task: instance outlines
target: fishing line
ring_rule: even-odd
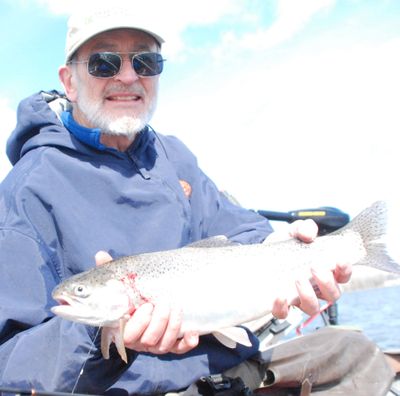
[[[92,341],[89,349],[87,353],[86,357],[77,378],[75,383],[71,392],[71,394],[74,394],[77,387],[80,379],[83,374],[86,364],[92,351],[94,346],[95,346],[95,342],[94,342],[97,338],[101,329],[100,326],[97,330],[97,331],[94,338],[90,340]]]

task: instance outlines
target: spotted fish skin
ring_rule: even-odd
[[[115,342],[122,358],[126,360],[122,334],[126,322],[140,305],[146,302],[166,304],[183,312],[182,332],[193,331],[203,334],[213,333],[226,346],[233,347],[238,342],[246,345],[250,343],[246,331],[235,326],[261,317],[271,312],[275,298],[284,296],[290,301],[297,296],[296,280],[310,277],[312,268],[325,267],[333,270],[337,262],[348,262],[354,265],[365,265],[400,274],[400,264],[391,255],[386,244],[389,213],[388,204],[384,201],[378,201],[362,212],[343,228],[331,234],[317,238],[313,243],[307,244],[295,239],[284,241],[250,245],[233,244],[223,236],[213,237],[182,248],[171,250],[124,257],[69,278],[56,287],[53,292],[53,298],[61,304],[51,309],[55,314],[70,320],[96,326],[103,326],[102,347],[103,356],[108,357],[108,349],[111,342]]]

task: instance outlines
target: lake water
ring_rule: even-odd
[[[383,349],[395,348],[400,350],[400,286],[389,287],[361,290],[344,293],[338,303],[339,317],[339,324],[355,326],[361,328],[366,335]]]
[[[363,331],[366,336],[377,344],[382,350],[391,349],[396,349],[400,350],[400,285],[395,286],[361,290],[343,293],[338,303],[338,324],[358,328]],[[321,327],[323,323],[321,319],[317,318],[307,326],[302,333],[308,333],[317,327]]]

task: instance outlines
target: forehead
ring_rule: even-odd
[[[83,44],[79,50],[80,55],[81,54],[91,53],[101,51],[130,52],[134,52],[143,50],[148,51],[157,51],[159,47],[155,39],[150,35],[140,30],[128,29],[117,29],[98,34]]]

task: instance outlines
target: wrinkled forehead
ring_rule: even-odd
[[[149,34],[140,30],[123,28],[121,29],[115,29],[100,33],[86,41],[77,51],[77,54],[81,55],[85,55],[96,52],[108,51],[115,52],[137,52],[144,51],[159,52],[161,49],[159,43]]]

